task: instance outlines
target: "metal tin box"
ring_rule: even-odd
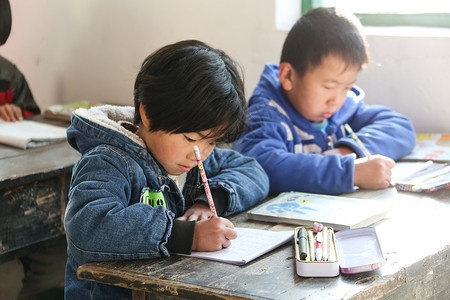
[[[323,261],[309,261],[300,259],[300,253],[299,244],[297,241],[297,234],[301,227],[295,228],[295,237],[296,241],[295,246],[296,265],[297,275],[304,277],[331,277],[338,276],[340,272],[348,274],[358,273],[377,269],[381,267],[385,262],[376,232],[373,227],[364,227],[341,231],[336,233],[332,230],[330,249],[335,251],[334,259]],[[305,227],[306,230],[312,230],[312,227]]]

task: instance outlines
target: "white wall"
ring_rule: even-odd
[[[24,72],[41,109],[55,103],[84,100],[122,104],[132,104],[133,83],[140,64],[146,56],[163,45],[185,39],[199,39],[224,50],[241,64],[244,70],[248,97],[256,85],[265,62],[277,62],[286,32],[275,29],[275,0],[129,0],[10,0],[13,16],[13,27],[11,35],[6,44],[0,48],[0,54],[10,59]],[[367,92],[367,103],[387,105],[411,118],[419,132],[450,132],[450,98],[444,89],[450,84],[450,37],[433,38],[399,37],[370,35],[368,39],[371,53],[371,63],[368,69],[362,72],[358,84]]]

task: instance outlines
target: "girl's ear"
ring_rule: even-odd
[[[284,62],[280,64],[279,69],[279,79],[282,86],[285,91],[290,91],[292,88],[295,75],[295,71],[290,63]]]
[[[149,117],[148,119],[146,112],[145,107],[141,102],[139,110],[143,126],[146,128],[150,128],[150,122]]]

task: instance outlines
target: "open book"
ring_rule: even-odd
[[[372,224],[384,218],[391,208],[391,204],[387,201],[381,200],[362,199],[309,193],[293,192],[285,192],[270,200],[259,205],[248,212],[248,218],[255,220],[273,222],[288,223],[297,225],[312,226],[314,222],[323,223],[323,225],[333,227],[335,231],[367,226]]]
[[[293,240],[294,230],[277,232],[272,231],[248,228],[235,228],[238,234],[237,238],[231,241],[231,246],[218,251],[210,252],[201,252],[193,251],[191,255],[179,254],[178,255],[201,258],[233,264],[239,265],[243,265],[263,255],[289,241],[289,240]]]
[[[61,142],[66,140],[66,128],[43,123],[30,120],[26,120],[14,122],[7,122],[0,119],[0,143],[23,149],[25,149],[47,145],[47,144]]]
[[[425,192],[429,193],[445,189],[450,187],[450,163],[434,163],[431,160],[426,162],[398,162],[393,169],[393,182],[398,191],[419,192]],[[408,169],[413,170],[408,174],[403,172]]]

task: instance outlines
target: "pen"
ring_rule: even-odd
[[[307,256],[308,255],[307,250],[307,236],[306,229],[303,227],[302,227],[298,230],[297,235],[297,243],[299,244],[300,254],[300,259],[304,260]]]
[[[211,192],[209,186],[205,171],[203,167],[203,165],[198,146],[194,145],[194,152],[197,162],[200,173],[203,183],[205,191],[208,201],[208,203],[212,213],[217,217],[217,215],[214,203]]]
[[[309,252],[310,256],[310,260],[313,261],[315,260],[315,242],[313,234],[313,231],[309,230],[307,231],[308,237],[309,247],[310,251]]]
[[[365,156],[368,157],[371,155],[370,153],[361,141],[357,136],[350,126],[347,124],[344,125],[344,126],[346,130],[356,142],[357,142]]]
[[[322,243],[323,241],[322,236],[322,232],[318,232],[316,235],[316,244],[315,251],[316,261],[322,261],[322,251],[323,247]]]

